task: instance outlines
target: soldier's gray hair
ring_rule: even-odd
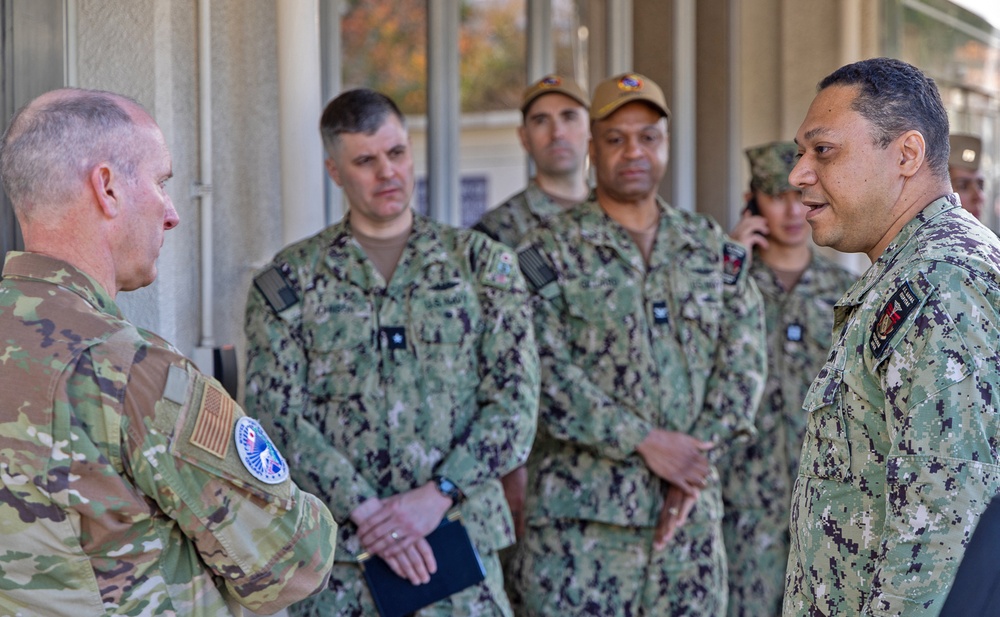
[[[30,217],[35,206],[60,204],[75,198],[93,167],[103,162],[109,163],[128,181],[134,180],[140,157],[140,149],[134,136],[135,120],[126,105],[131,104],[142,110],[140,104],[125,96],[98,90],[66,89],[41,101],[34,101],[19,109],[0,138],[0,177],[5,191],[19,217]]]
[[[334,149],[338,144],[340,135],[346,133],[362,133],[370,136],[379,130],[389,115],[394,115],[405,130],[406,126],[405,118],[395,103],[388,96],[368,88],[359,88],[342,93],[328,103],[321,117],[320,130],[324,147],[328,155],[332,155]]]

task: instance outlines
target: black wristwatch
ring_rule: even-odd
[[[464,495],[455,483],[446,477],[442,476],[436,476],[435,478],[436,486],[441,493],[452,500],[454,505],[457,505],[463,501]]]

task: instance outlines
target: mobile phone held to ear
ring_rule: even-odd
[[[750,198],[747,202],[745,209],[749,213],[754,216],[759,216],[761,215],[758,203],[755,196]]]

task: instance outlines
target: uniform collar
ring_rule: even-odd
[[[584,239],[596,245],[609,245],[620,249],[623,245],[630,247],[628,254],[638,254],[638,250],[632,250],[634,244],[626,229],[609,216],[601,207],[596,199],[596,195],[592,194],[592,199],[578,207],[580,232]],[[664,250],[671,254],[698,243],[691,233],[688,225],[684,224],[683,214],[657,195],[656,204],[660,212],[660,217],[651,263],[654,267],[658,262],[656,256]],[[637,258],[642,261],[641,255]]]
[[[79,296],[101,312],[119,318],[125,318],[110,294],[93,278],[67,262],[38,253],[12,251],[7,254],[3,271],[3,278],[30,280],[55,285]]]
[[[896,261],[901,252],[921,230],[928,223],[952,211],[960,208],[954,194],[941,197],[933,201],[916,214],[897,234],[878,258],[838,302],[838,306],[852,306],[860,304],[873,286],[881,279],[885,273]]]

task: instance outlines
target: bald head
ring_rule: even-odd
[[[78,89],[60,89],[43,94],[30,102],[16,113],[0,140],[0,175],[6,192],[22,225],[35,216],[53,213],[52,209],[77,200],[81,192],[86,190],[86,178],[91,169],[102,163],[108,163],[126,178],[134,175],[140,156],[139,145],[134,137],[136,126],[152,123],[152,119],[138,103],[124,96],[102,91]]]

